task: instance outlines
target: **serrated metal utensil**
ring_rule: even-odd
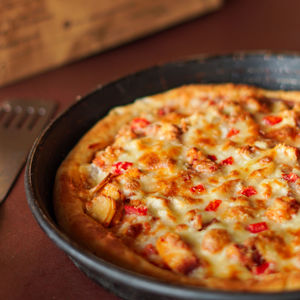
[[[27,155],[35,139],[49,121],[54,112],[56,107],[56,103],[48,101],[36,100],[27,100],[14,99],[0,102],[0,204],[4,201],[26,161]]]

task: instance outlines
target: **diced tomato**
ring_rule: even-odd
[[[213,160],[211,161],[216,161],[217,159],[218,158],[214,155],[207,155],[208,159]]]
[[[143,118],[136,118],[132,120],[131,124],[131,128],[134,132],[135,131],[139,129],[147,127],[150,123],[147,119]]]
[[[124,205],[124,209],[127,215],[128,214],[134,214],[138,215],[143,216],[147,215],[147,209],[148,211],[147,207],[143,206],[139,206],[137,207],[129,205]]]
[[[113,169],[114,174],[119,175],[123,173],[130,167],[134,164],[130,162],[119,162],[113,165],[114,169],[114,171]]]
[[[191,189],[190,190],[195,193],[196,192],[201,192],[205,190],[205,187],[201,184],[191,187]]]
[[[246,195],[244,196],[249,197],[253,195],[257,194],[257,192],[253,186],[251,186],[244,188],[241,192],[241,194]]]
[[[166,107],[163,107],[159,109],[158,108],[157,114],[160,116],[165,116],[165,115],[170,113],[172,110],[172,108],[170,107],[164,106]]]
[[[299,177],[299,176],[294,173],[290,173],[288,174],[282,174],[282,178],[287,181],[290,182],[294,183]]]
[[[268,224],[267,226],[266,222],[260,222],[258,223],[250,224],[247,226],[247,230],[251,232],[252,233],[258,233],[263,231],[268,230]]]
[[[159,254],[158,253],[158,251],[156,249],[154,245],[149,243],[150,244],[148,244],[144,247],[143,251],[146,256],[155,255]]]
[[[272,126],[281,122],[282,121],[282,117],[278,116],[268,115],[270,116],[265,116],[263,119],[263,120],[267,125],[271,125]]]
[[[214,200],[210,202],[208,202],[210,203],[206,206],[205,211],[216,211],[222,202],[222,200],[220,200],[216,199],[218,200]]]
[[[265,271],[269,268],[270,264],[271,263],[265,262],[260,265],[253,268],[252,271],[254,274],[259,275],[265,273]]]
[[[231,156],[225,159],[220,163],[223,165],[232,165],[234,161],[233,157]]]
[[[157,112],[159,116],[164,116],[166,113],[164,108],[160,108]]]
[[[231,129],[230,129],[227,135],[227,138],[229,138],[233,136],[238,134],[240,131],[240,130],[233,128]]]

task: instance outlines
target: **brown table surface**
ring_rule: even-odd
[[[59,102],[59,112],[72,104],[78,95],[83,95],[92,90],[99,85],[135,71],[160,63],[192,56],[203,53],[225,53],[242,50],[256,50],[260,49],[300,51],[300,1],[294,0],[228,0],[222,10],[126,45],[69,65],[0,89],[0,101],[8,97],[35,98],[52,99]],[[39,227],[28,208],[24,190],[24,169],[9,196],[0,208],[0,299],[119,299],[93,282],[77,269],[65,254],[59,249],[54,244]]]

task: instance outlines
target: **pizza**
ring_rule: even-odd
[[[252,86],[228,84],[208,85],[193,84],[183,86],[155,95],[145,97],[125,106],[115,108],[84,135],[62,163],[57,172],[54,191],[54,205],[57,222],[64,232],[77,242],[101,258],[135,272],[150,276],[166,282],[224,290],[243,291],[273,291],[294,290],[300,288],[300,175],[299,153],[300,137],[300,91],[271,91]]]

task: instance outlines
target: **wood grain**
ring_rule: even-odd
[[[149,34],[183,21],[211,11],[220,7],[223,0],[147,0],[143,1],[135,0],[68,0],[64,1],[58,0],[1,0],[0,5],[0,86],[22,78],[104,50],[108,49]]]

